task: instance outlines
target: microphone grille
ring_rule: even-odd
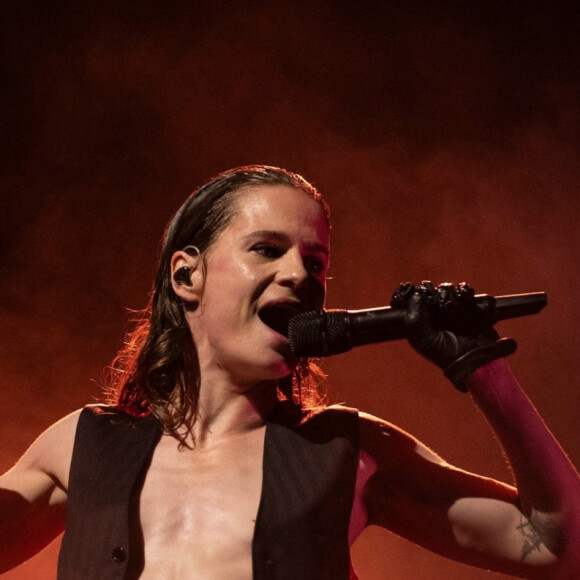
[[[289,322],[289,339],[290,347],[295,354],[300,357],[323,357],[347,351],[353,347],[350,342],[348,317],[346,310],[320,310],[302,313],[292,317]]]

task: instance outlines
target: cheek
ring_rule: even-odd
[[[230,258],[226,260],[214,260],[206,274],[206,282],[202,301],[206,309],[206,314],[211,317],[215,316],[229,318],[242,315],[247,313],[249,303],[255,296],[258,278],[255,271],[245,262]]]
[[[257,282],[257,277],[256,272],[246,263],[240,260],[236,265],[236,270],[233,275],[239,276],[244,280],[248,282]]]
[[[215,279],[215,283],[220,284],[227,284],[235,286],[244,280],[256,280],[256,274],[246,254],[242,252],[221,251],[213,255],[207,269],[207,276]]]
[[[312,309],[319,309],[323,308],[325,300],[326,290],[326,280],[315,280],[313,279],[310,284],[309,291],[309,307]]]

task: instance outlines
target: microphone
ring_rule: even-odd
[[[380,307],[366,310],[340,310],[336,309],[311,311],[295,315],[289,320],[288,335],[291,349],[298,357],[324,357],[345,352],[356,346],[405,338],[405,310],[400,308]],[[487,322],[492,325],[501,320],[534,314],[542,310],[547,305],[547,297],[545,292],[495,296],[485,294],[475,295],[475,302],[484,315]]]

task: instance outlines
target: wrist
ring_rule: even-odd
[[[444,369],[444,373],[451,381],[456,388],[462,392],[467,392],[469,389],[468,377],[481,368],[498,359],[502,359],[509,355],[514,353],[517,347],[516,341],[510,338],[503,338],[469,351],[457,359]]]
[[[521,402],[521,397],[523,393],[512,371],[506,358],[499,358],[477,368],[465,378],[464,382],[469,392],[478,406],[487,408],[490,405],[496,409],[498,404],[504,409],[512,408],[512,411],[517,413],[518,406]]]
[[[512,373],[507,361],[507,358],[503,357],[491,361],[475,369],[475,370],[465,377],[464,381],[469,390],[482,387],[487,388],[490,384],[494,384],[503,378],[512,377]]]

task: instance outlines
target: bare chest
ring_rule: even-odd
[[[145,563],[141,579],[191,579],[252,578],[251,547],[262,487],[262,466],[265,428],[248,434],[237,435],[210,447],[199,449],[178,449],[176,441],[170,437],[162,437],[155,451],[143,485],[139,505],[139,514],[143,539]]]

